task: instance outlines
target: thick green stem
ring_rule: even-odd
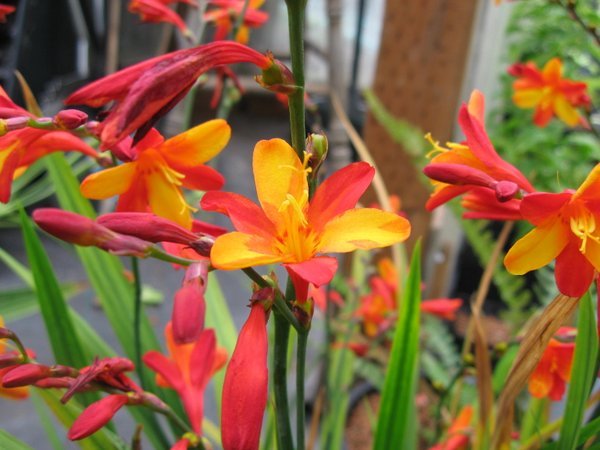
[[[141,335],[141,321],[142,307],[141,282],[138,259],[135,257],[131,257],[131,269],[134,281],[134,340],[135,363],[140,382],[140,386],[145,389],[145,385],[144,372],[142,362]]]
[[[286,0],[288,12],[288,20],[290,44],[290,52],[292,64],[292,70],[297,90],[289,96],[290,125],[292,145],[302,160],[305,147],[305,119],[304,90],[305,83],[304,78],[304,17],[306,0]]]
[[[290,326],[286,318],[276,310],[274,311],[275,329],[273,360],[273,381],[275,401],[278,447],[280,449],[294,449],[289,416],[289,407],[287,389],[287,356]]]
[[[304,388],[305,380],[305,369],[308,329],[298,332],[296,380],[296,397],[297,419],[297,450],[305,450],[305,392]]]

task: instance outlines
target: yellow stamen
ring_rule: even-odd
[[[596,221],[594,216],[589,211],[585,210],[579,214],[570,218],[570,226],[573,233],[582,240],[581,245],[579,249],[582,253],[586,253],[587,240],[590,239],[600,244],[600,236],[594,235],[596,231]]]

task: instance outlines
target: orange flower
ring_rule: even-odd
[[[600,163],[591,172],[576,192],[569,190],[562,193],[535,193],[525,196],[521,202],[521,212],[524,218],[533,224],[535,228],[515,243],[505,257],[504,264],[509,272],[520,275],[539,268],[556,259],[555,276],[559,291],[565,295],[578,298],[586,292],[593,280],[595,272],[600,270],[600,191]]]
[[[172,3],[167,0],[130,0],[128,7],[129,12],[136,14],[139,14],[140,18],[143,22],[154,23],[166,22],[175,25],[185,36],[190,37],[192,36],[191,32],[186,25],[182,18],[173,10],[168,7],[168,3]]]
[[[554,115],[570,126],[582,125],[589,126],[585,118],[575,109],[580,106],[590,107],[590,99],[587,93],[587,87],[585,83],[571,80],[562,77],[562,61],[558,58],[554,58],[547,62],[541,72],[533,62],[513,64],[508,70],[508,74],[518,78],[513,82],[513,101],[518,107],[526,109],[535,108],[534,123],[540,127],[545,127]]]
[[[215,211],[228,215],[238,231],[226,234],[217,238],[211,252],[211,262],[217,269],[230,270],[280,262],[284,264],[296,287],[296,298],[303,302],[307,296],[308,282],[318,286],[328,283],[338,267],[335,258],[317,255],[330,252],[348,252],[358,249],[369,249],[383,247],[405,240],[410,232],[410,224],[405,218],[376,209],[352,209],[368,186],[374,175],[374,170],[369,164],[362,162],[352,164],[335,173],[319,186],[312,200],[308,201],[307,165],[308,157],[302,163],[290,145],[279,138],[260,142],[255,147],[253,159],[253,170],[260,207],[240,195],[223,192],[208,192],[201,201],[202,208],[209,211]]]
[[[467,450],[470,439],[470,433],[471,429],[470,425],[473,414],[473,406],[468,405],[463,407],[458,416],[454,421],[448,430],[446,439],[442,442],[431,447],[429,450]]]
[[[157,373],[157,385],[174,389],[182,400],[191,425],[195,433],[201,434],[203,415],[203,397],[205,388],[212,375],[223,367],[227,359],[226,353],[217,347],[214,330],[210,329],[202,331],[195,342],[189,344],[177,345],[173,337],[171,323],[168,323],[165,329],[166,342],[170,358],[156,351],[149,351],[144,355],[143,360],[145,364]]]
[[[214,23],[216,27],[214,41],[227,39],[228,34],[230,33],[235,23],[242,12],[244,6],[245,0],[210,0],[208,4],[215,7],[204,14],[204,21]],[[249,28],[257,28],[263,25],[268,19],[268,13],[259,10],[260,6],[264,3],[264,0],[250,0],[244,15],[244,19],[234,39],[238,42],[243,44],[247,44],[249,37]]]
[[[118,166],[89,175],[81,184],[81,191],[84,196],[94,199],[104,199],[116,195],[120,196],[116,211],[134,211],[145,212],[149,209],[157,215],[171,220],[188,229],[192,227],[191,207],[185,202],[181,187],[199,190],[220,189],[224,182],[223,176],[213,169],[203,164],[221,151],[230,139],[230,127],[225,121],[220,119],[206,122],[166,141],[155,129],[148,133],[134,148],[131,160]]]
[[[536,368],[529,378],[528,389],[531,395],[538,398],[548,397],[552,400],[557,401],[561,400],[565,391],[565,384],[569,381],[573,359],[575,343],[571,342],[567,343],[561,342],[555,339],[551,339],[540,360]]]
[[[433,180],[434,191],[426,204],[426,209],[431,210],[447,202],[453,198],[474,190],[486,189],[495,194],[495,198],[487,209],[502,207],[502,203],[510,201],[522,191],[530,192],[534,190],[530,183],[519,170],[504,160],[498,155],[486,133],[484,121],[484,98],[480,91],[474,91],[471,96],[468,105],[463,104],[459,113],[459,124],[467,140],[461,144],[449,142],[446,149],[428,135],[427,137],[435,148],[429,154],[437,153],[423,170],[426,176]]]
[[[0,202],[5,203],[10,200],[12,181],[25,172],[28,167],[40,158],[52,152],[65,151],[77,151],[94,158],[98,156],[95,150],[78,137],[66,131],[57,131],[29,128],[18,129],[0,137]]]

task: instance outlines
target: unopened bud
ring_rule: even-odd
[[[315,177],[318,170],[326,158],[328,153],[328,140],[324,134],[312,133],[307,137],[306,148],[306,152],[311,156],[308,164],[312,169],[311,176]]]
[[[191,247],[197,253],[202,256],[209,257],[210,253],[215,241],[214,237],[207,236],[203,236],[198,239],[192,242],[188,243],[189,247]]]
[[[86,123],[88,116],[85,112],[74,109],[67,109],[59,112],[53,117],[53,122],[58,128],[66,130],[70,130],[75,129],[82,125]]]
[[[262,70],[262,75],[255,77],[256,81],[263,87],[272,91],[287,94],[291,94],[297,91],[298,87],[296,85],[294,77],[290,69],[278,60],[273,58],[272,54],[268,54],[268,56],[271,60],[271,65]]]
[[[515,183],[511,181],[503,181],[505,180],[497,182],[494,186],[494,188],[498,201],[505,202],[511,200],[519,191],[519,186]]]
[[[34,221],[46,232],[64,241],[82,246],[95,246],[115,254],[144,257],[149,254],[152,244],[132,236],[127,236],[116,233],[88,218],[74,213],[54,208],[42,208],[34,211],[33,216]]]
[[[1,369],[13,366],[18,365],[24,362],[23,356],[20,352],[16,351],[3,352],[5,353],[0,354],[0,369]]]
[[[15,336],[13,331],[7,328],[1,327],[0,328],[0,339],[13,339],[14,335]]]
[[[22,364],[7,372],[2,378],[2,386],[8,388],[27,386],[35,383],[38,381],[52,376],[52,371],[50,367],[38,364]]]
[[[122,213],[111,213],[102,215],[97,219],[97,223],[115,232],[130,236],[134,236],[140,239],[154,243],[163,242],[170,242],[180,244],[189,245],[198,239],[197,235],[174,222],[151,213],[135,212],[124,212]]]

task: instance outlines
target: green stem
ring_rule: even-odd
[[[306,0],[286,0],[288,12],[288,20],[292,69],[297,90],[289,96],[290,125],[292,145],[302,161],[305,146],[305,115],[304,92],[305,81],[304,80],[304,17]]]
[[[289,407],[287,389],[287,356],[290,326],[286,318],[276,310],[274,312],[275,332],[273,358],[273,387],[275,399],[278,447],[280,449],[290,450],[294,449],[289,415]]]
[[[187,259],[178,257],[162,251],[158,247],[152,246],[149,251],[148,256],[163,261],[181,265],[185,267],[197,262],[196,260]]]
[[[139,268],[139,263],[137,257],[131,257],[131,269],[134,280],[134,325],[133,323],[134,331],[134,343],[135,363],[140,382],[140,386],[145,390],[145,383],[144,372],[142,362],[141,335],[141,321],[142,307],[141,284],[141,280]]]
[[[296,390],[297,436],[297,450],[305,450],[305,392],[304,388],[305,382],[305,368],[308,330],[298,331],[297,361],[296,376]]]

